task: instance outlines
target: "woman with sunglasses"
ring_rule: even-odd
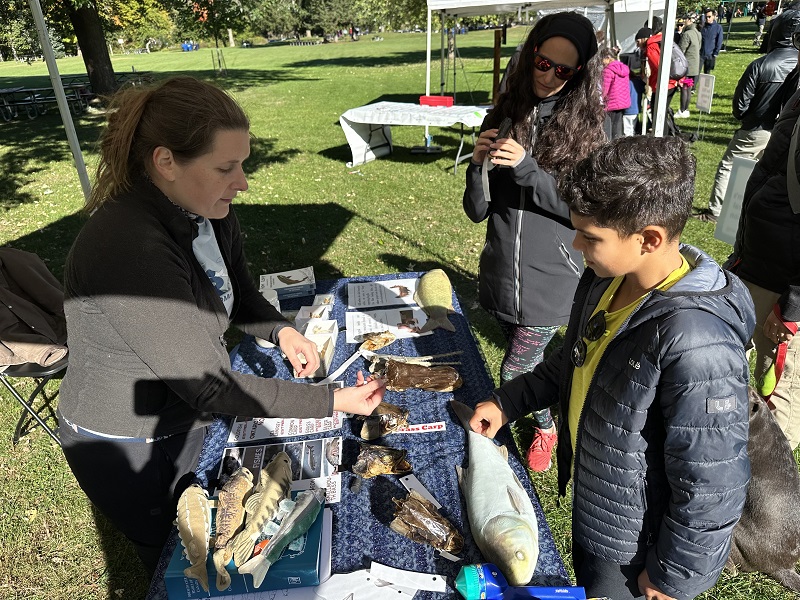
[[[480,304],[498,320],[508,345],[501,369],[501,384],[531,369],[541,361],[545,347],[568,318],[570,304],[583,268],[583,257],[571,246],[574,236],[567,206],[562,202],[557,189],[557,178],[606,140],[603,128],[606,111],[601,100],[602,64],[596,56],[597,44],[593,23],[575,12],[549,14],[538,21],[520,50],[517,67],[508,76],[507,87],[485,119],[467,173],[463,203],[466,214],[476,223],[488,219],[485,245],[480,259],[479,294]],[[534,414],[535,425],[533,442],[527,456],[531,470],[547,471],[557,436],[551,413],[547,409]],[[496,140],[501,122],[508,117],[512,126],[507,136]]]

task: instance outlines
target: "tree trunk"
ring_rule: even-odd
[[[100,96],[112,94],[117,89],[117,85],[106,42],[104,33],[100,19],[94,4],[79,8],[74,8],[71,1],[65,0],[70,20],[73,26],[94,94]]]

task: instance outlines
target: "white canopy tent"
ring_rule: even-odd
[[[606,31],[610,39],[616,40],[624,51],[632,49],[635,42],[634,35],[653,14],[664,14],[663,32],[674,32],[677,6],[677,0],[621,0],[616,2],[597,0],[512,0],[500,3],[489,0],[427,0],[427,51],[426,74],[426,95],[430,95],[432,14],[437,12],[442,19],[493,14],[522,13],[527,11],[580,10],[603,14],[599,27]],[[669,70],[659,67],[657,102],[655,109],[655,118],[654,135],[663,136]],[[662,43],[661,61],[672,55],[673,35],[664,35]]]

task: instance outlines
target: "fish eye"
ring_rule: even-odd
[[[518,560],[522,560],[525,558],[525,554],[522,551],[518,550],[515,554],[515,555]]]

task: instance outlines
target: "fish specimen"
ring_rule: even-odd
[[[437,328],[441,328],[451,331],[455,331],[455,327],[448,318],[448,314],[455,313],[452,303],[452,286],[446,273],[441,269],[434,269],[420,277],[414,297],[415,301],[422,309],[429,318],[421,329],[422,334]]]
[[[372,440],[395,432],[397,429],[408,426],[408,421],[409,411],[387,402],[381,402],[375,409],[371,416],[364,416],[358,417],[364,421],[360,434],[361,438],[367,440]]]
[[[352,470],[356,474],[365,479],[386,474],[405,474],[412,471],[412,466],[406,459],[407,451],[384,446],[367,444],[359,442],[361,449]]]
[[[325,441],[325,456],[328,463],[337,467],[340,463],[341,451],[341,438],[331,438]]]
[[[395,341],[396,337],[394,334],[387,330],[386,331],[365,333],[360,337],[364,342],[360,345],[360,349],[374,352],[375,351],[384,347]]]
[[[209,592],[208,572],[206,568],[206,563],[209,547],[211,524],[210,508],[207,491],[198,484],[191,484],[181,495],[178,502],[176,523],[178,528],[178,534],[191,566],[184,570],[184,575],[199,581],[205,592]]]
[[[241,466],[231,477],[219,493],[216,518],[216,529],[215,550],[213,556],[213,560],[217,573],[216,587],[220,591],[227,589],[231,582],[230,576],[225,567],[232,558],[233,551],[231,542],[233,537],[240,531],[245,518],[245,505],[253,487],[252,481],[253,477],[249,469]]]
[[[292,509],[283,519],[278,530],[270,540],[265,550],[249,560],[239,568],[239,574],[252,573],[254,586],[258,588],[262,583],[271,566],[278,560],[286,547],[294,540],[307,532],[316,519],[325,502],[325,489],[318,489],[301,492],[297,495],[296,503]]]
[[[466,470],[456,466],[460,486],[465,499],[472,535],[486,562],[494,563],[501,571],[512,586],[525,586],[532,578],[539,555],[538,524],[531,500],[508,463],[508,454],[505,446],[498,446],[490,439],[471,430],[469,422],[474,410],[454,400],[449,402],[466,432],[468,443],[469,466]]]
[[[395,518],[390,524],[390,528],[396,532],[414,541],[428,544],[439,550],[454,554],[458,554],[463,548],[463,538],[447,519],[439,514],[435,506],[416,491],[412,489],[406,499],[392,498],[396,505]]]
[[[288,285],[297,284],[308,279],[308,276],[306,276],[301,279],[295,280],[288,276],[284,275],[277,275],[277,278],[283,283]]]
[[[403,391],[410,388],[415,388],[438,392],[449,392],[461,387],[463,381],[458,372],[451,366],[426,366],[389,360],[386,364],[385,375],[387,389],[393,391]]]
[[[256,542],[264,525],[275,517],[278,512],[280,501],[289,496],[292,478],[291,473],[291,460],[286,452],[279,452],[272,459],[268,465],[261,470],[259,481],[248,500],[245,508],[247,516],[244,529],[232,541],[234,563],[238,567],[246,562],[252,554]]]

